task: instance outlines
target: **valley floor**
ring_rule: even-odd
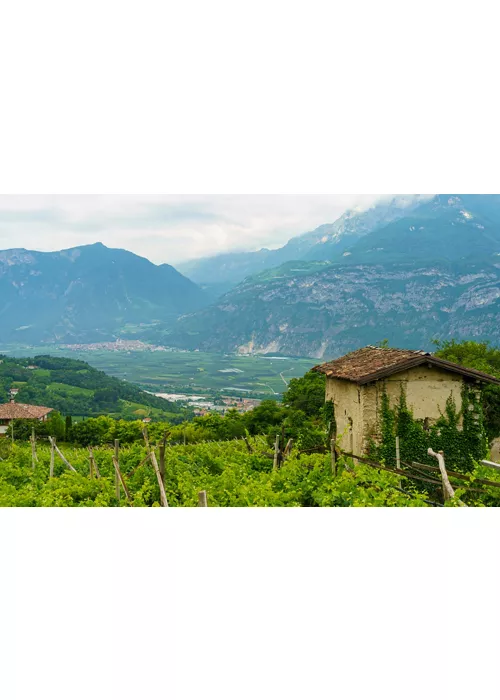
[[[94,350],[79,345],[77,350],[71,350],[66,346],[48,345],[35,347],[19,346],[1,346],[0,353],[17,357],[31,357],[42,354],[79,359],[87,362],[92,366],[111,375],[134,383],[154,393],[193,394],[208,398],[216,394],[228,394],[232,396],[262,399],[280,397],[292,378],[301,377],[318,362],[309,358],[290,358],[231,355],[199,352],[169,351]]]

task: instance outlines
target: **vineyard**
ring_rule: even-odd
[[[307,454],[292,449],[277,468],[265,439],[257,437],[251,439],[188,445],[149,446],[138,443],[119,449],[117,445],[88,449],[63,446],[59,454],[48,444],[3,444],[0,465],[0,507],[157,507],[165,505],[172,507],[194,507],[200,504],[200,492],[205,493],[208,507],[429,507],[442,505],[437,497],[429,495],[429,489],[440,482],[426,473],[421,479],[413,473],[405,476],[386,467],[340,457],[332,468],[331,454]],[[446,505],[500,505],[499,474],[478,465],[475,471],[454,485],[457,489],[456,498]],[[166,504],[162,498],[163,485]]]

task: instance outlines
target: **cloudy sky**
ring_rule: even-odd
[[[313,229],[322,224],[332,222],[348,208],[357,205],[366,207],[386,195],[326,195],[0,195],[0,249],[17,248],[50,251],[99,242],[111,247],[125,248],[159,263],[167,262],[174,264],[186,260],[233,250],[256,250],[262,247],[278,247],[294,236]]]

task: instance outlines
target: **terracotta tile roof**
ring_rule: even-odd
[[[313,371],[322,373],[329,377],[353,382],[359,384],[364,384],[391,376],[402,371],[425,364],[437,367],[479,381],[500,384],[500,379],[478,371],[462,367],[456,364],[440,359],[427,352],[368,346],[331,362],[315,367]]]
[[[21,419],[28,420],[41,419],[50,413],[55,409],[44,407],[13,403],[7,403],[5,404],[0,404],[0,420],[8,420]]]

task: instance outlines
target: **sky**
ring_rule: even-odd
[[[257,250],[263,247],[276,248],[286,243],[290,238],[336,220],[348,208],[355,206],[367,208],[376,201],[390,195],[341,195],[325,194],[280,195],[55,195],[0,195],[0,250],[16,248],[44,251],[51,251],[100,242],[109,247],[126,249],[148,258],[154,262],[174,264],[188,260],[230,251]]]

